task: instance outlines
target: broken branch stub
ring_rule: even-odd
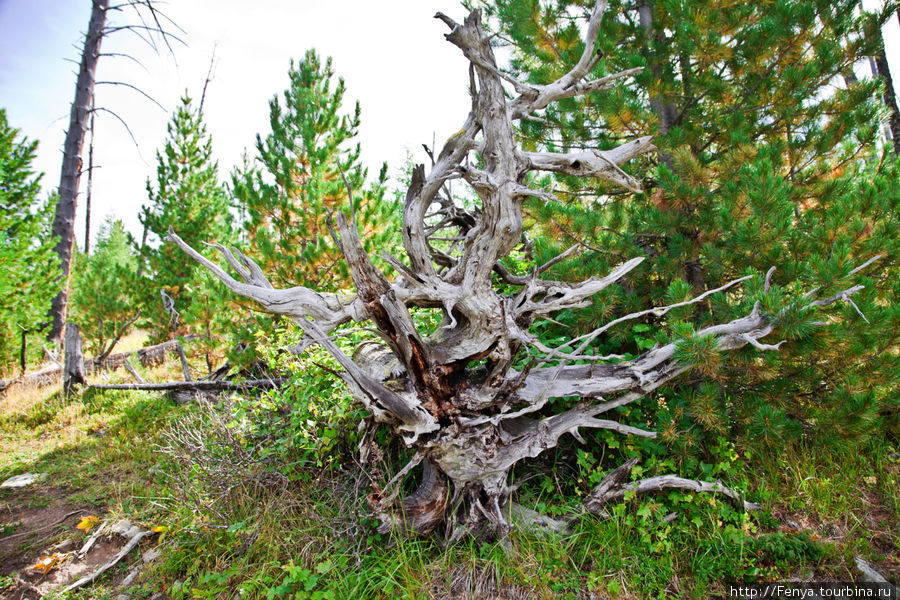
[[[515,81],[499,70],[477,9],[460,24],[440,12],[436,17],[451,29],[446,38],[470,60],[471,110],[459,131],[445,141],[427,174],[423,164],[414,168],[404,204],[402,238],[409,266],[388,255],[382,256],[402,274],[391,280],[373,264],[361,243],[355,224],[338,211],[330,224],[357,288],[354,295],[325,294],[302,286],[275,290],[254,262],[239,252],[214,245],[239,276],[239,280],[194,250],[172,231],[167,238],[212,272],[232,291],[258,302],[265,310],[291,318],[303,331],[307,343],[317,343],[336,358],[351,394],[371,412],[368,427],[385,424],[418,454],[397,479],[419,472],[420,488],[407,499],[377,489],[368,499],[383,528],[426,533],[440,528],[449,540],[486,533],[500,536],[509,529],[510,501],[509,470],[517,463],[555,446],[566,433],[580,439],[581,428],[604,428],[625,436],[655,437],[654,433],[598,416],[631,403],[690,368],[676,359],[675,344],[660,346],[635,359],[616,362],[583,354],[591,342],[612,326],[651,313],[659,316],[740,283],[743,277],[685,303],[619,317],[586,336],[557,348],[538,347],[549,357],[520,371],[512,367],[538,340],[528,331],[535,322],[559,311],[586,306],[594,294],[619,281],[642,261],[638,258],[628,259],[607,275],[575,284],[540,279],[540,269],[528,278],[511,274],[499,262],[521,243],[523,232],[522,202],[528,196],[552,199],[545,191],[528,188],[530,171],[545,171],[600,179],[635,191],[641,182],[622,168],[631,159],[654,150],[650,137],[640,137],[617,148],[576,153],[525,152],[516,140],[514,123],[558,100],[622,85],[634,70],[590,81],[595,44],[606,2],[598,1],[589,20],[584,54],[573,68],[552,84],[538,86]],[[773,319],[755,309],[748,316],[701,330],[724,351],[751,345],[764,351],[778,348],[758,341],[774,330]],[[676,485],[731,496],[721,484],[684,480],[670,475],[628,484],[629,466],[620,481],[592,495],[597,506],[622,495],[629,485],[640,491]],[[328,334],[350,321],[376,328],[385,345],[380,351],[362,348],[351,357],[342,352]],[[439,309],[444,320],[430,336],[417,331],[411,308]],[[446,187],[455,178],[467,183],[477,197],[477,210],[457,207]],[[579,404],[553,416],[545,411],[549,398],[581,397]],[[510,99],[503,85],[512,83],[518,95]],[[493,279],[497,272],[507,288],[500,291]],[[570,364],[586,357],[591,364]]]

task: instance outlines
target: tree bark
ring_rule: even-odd
[[[637,6],[640,24],[646,37],[646,45],[643,53],[649,64],[654,83],[661,90],[667,89],[663,66],[671,58],[665,31],[655,20],[652,0],[640,0]],[[659,119],[659,135],[666,135],[672,127],[681,122],[687,109],[693,102],[693,92],[691,83],[693,78],[689,56],[682,51],[678,57],[678,63],[681,70],[683,107],[679,115],[679,107],[671,96],[661,91],[651,94],[650,104]],[[691,257],[681,261],[683,277],[697,292],[705,291],[706,285],[703,265],[698,252]],[[691,241],[697,248],[696,233],[690,225],[681,224],[693,222],[696,208],[688,204],[680,209],[671,208],[667,210],[680,212],[678,233]],[[671,171],[677,173],[676,163],[668,152],[660,151],[658,155],[659,161]],[[698,310],[705,311],[706,307],[702,304]]]
[[[60,262],[60,291],[51,303],[49,318],[52,322],[48,335],[50,341],[59,341],[66,318],[68,287],[74,241],[75,214],[82,167],[82,152],[87,129],[96,78],[96,72],[110,0],[93,0],[90,22],[84,44],[64,148],[57,205],[51,233],[58,238],[56,249]]]
[[[85,205],[85,223],[84,246],[84,253],[87,257],[90,252],[90,234],[91,216],[93,161],[94,127],[94,121],[95,117],[94,110],[94,102],[92,97],[91,105],[90,128],[90,139],[88,151],[87,186]]]
[[[20,360],[20,375],[24,375],[26,371],[27,363],[27,338],[28,330],[27,330],[19,325],[21,332]]]
[[[82,341],[78,325],[69,321],[66,325],[65,343],[64,378],[64,392],[68,393],[73,389],[75,384],[83,384],[86,382],[85,377],[85,366],[82,347]]]
[[[136,277],[140,278],[144,271],[146,263],[146,258],[145,253],[147,246],[147,242],[149,222],[149,207],[143,205],[142,209],[143,219],[143,227],[141,241],[138,250],[138,260],[139,262]]]
[[[879,51],[874,60],[878,74],[884,79],[885,92],[883,97],[883,101],[888,110],[889,118],[886,128],[890,135],[890,140],[895,153],[900,154],[900,109],[898,105],[892,76],[882,40]]]
[[[648,46],[645,53],[651,66],[651,73],[657,85],[663,88],[663,74],[660,66],[667,57],[661,55],[660,49],[665,45],[665,34],[654,23],[653,6],[650,0],[640,0],[638,4],[639,22],[646,35]],[[675,123],[678,113],[676,104],[662,92],[658,92],[651,98],[651,105],[659,118],[659,133],[664,136]],[[671,159],[668,155],[660,153],[660,161],[672,168]],[[653,49],[649,48],[650,39],[654,42],[656,47]],[[688,66],[688,60],[683,59],[680,64]]]

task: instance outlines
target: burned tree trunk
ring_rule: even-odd
[[[82,170],[82,154],[85,137],[88,128],[96,77],[96,72],[110,0],[93,0],[91,17],[84,44],[65,143],[56,210],[51,233],[58,238],[56,252],[59,257],[61,290],[52,301],[49,317],[52,322],[48,337],[49,341],[58,341],[62,333],[66,317],[68,285],[75,234],[75,218],[77,198]]]
[[[436,16],[451,29],[446,37],[469,59],[472,109],[459,131],[447,140],[427,175],[423,165],[414,169],[404,205],[402,238],[409,265],[385,252],[380,255],[401,274],[390,281],[371,261],[361,245],[354,219],[336,213],[335,235],[352,275],[357,294],[344,296],[318,292],[301,286],[275,290],[255,263],[237,250],[216,246],[242,282],[189,246],[172,231],[167,238],[211,271],[232,291],[258,302],[265,310],[292,318],[303,332],[307,343],[317,343],[336,358],[351,394],[372,413],[371,423],[389,426],[416,455],[390,484],[368,496],[384,527],[425,533],[440,528],[451,541],[466,536],[501,535],[507,532],[511,490],[507,478],[513,465],[555,446],[565,433],[581,439],[580,428],[604,428],[626,436],[656,437],[656,433],[604,418],[690,368],[676,360],[675,343],[655,348],[635,359],[617,362],[588,353],[592,342],[616,324],[699,302],[749,278],[745,277],[678,304],[622,316],[558,348],[546,347],[529,329],[558,311],[588,306],[591,297],[624,277],[644,260],[630,259],[605,276],[575,284],[540,278],[548,264],[523,277],[512,273],[500,263],[523,239],[522,202],[529,196],[557,202],[550,193],[527,186],[531,172],[549,172],[600,179],[640,192],[641,182],[620,167],[631,159],[654,150],[650,137],[641,137],[612,149],[564,153],[524,151],[515,140],[514,122],[531,117],[557,100],[613,88],[636,69],[592,80],[587,77],[598,59],[595,46],[605,5],[602,0],[593,8],[580,61],[567,73],[549,85],[524,84],[498,69],[478,11],[472,12],[461,24],[440,13]],[[748,316],[698,332],[713,338],[722,351],[749,345],[765,351],[778,348],[758,341],[774,330],[776,320],[756,306]],[[336,345],[329,333],[348,322],[366,322],[378,330],[383,348],[361,347],[351,358]],[[444,185],[459,178],[477,195],[477,209],[470,211],[456,204]],[[434,332],[418,331],[410,308],[441,310],[444,319]],[[421,464],[421,486],[411,497],[399,501],[396,487]],[[583,400],[558,415],[546,410],[549,399],[578,396]],[[671,477],[638,485],[642,489],[694,485]],[[823,305],[846,297],[858,288],[808,305]],[[717,484],[698,483],[695,488],[723,493]],[[615,499],[618,489],[596,498],[598,503]],[[543,356],[526,362],[531,349]]]

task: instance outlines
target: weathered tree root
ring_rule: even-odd
[[[446,477],[438,471],[430,460],[424,458],[422,480],[414,493],[402,499],[397,507],[395,500],[399,493],[385,495],[386,490],[369,494],[367,501],[381,522],[378,531],[383,534],[393,531],[401,534],[416,533],[423,534],[434,530],[443,520],[449,497]],[[401,482],[394,478],[398,488]],[[402,480],[402,471],[399,476]]]
[[[657,491],[668,488],[686,489],[700,493],[712,493],[721,495],[736,508],[747,510],[757,510],[762,507],[758,504],[749,502],[743,499],[742,495],[718,482],[711,482],[687,479],[673,475],[656,476],[632,482],[625,482],[639,459],[634,458],[628,461],[607,475],[601,483],[596,486],[584,502],[585,508],[593,514],[604,517],[608,516],[604,509],[605,505],[610,502],[624,499],[626,492],[644,493]]]
[[[276,290],[255,262],[236,249],[214,244],[232,273],[202,255],[171,230],[167,238],[217,277],[228,289],[261,305],[264,310],[291,318],[305,336],[300,348],[315,342],[332,356],[351,395],[371,414],[371,422],[386,425],[416,456],[387,487],[369,497],[385,531],[430,532],[442,525],[446,540],[504,534],[510,529],[511,491],[507,478],[514,465],[554,448],[567,433],[582,442],[581,429],[605,429],[621,435],[655,438],[656,433],[614,421],[615,409],[633,403],[691,368],[679,359],[676,342],[659,345],[635,358],[592,355],[592,345],[614,327],[639,319],[655,318],[731,289],[751,277],[739,277],[682,302],[620,315],[587,334],[551,348],[532,332],[534,324],[559,312],[587,307],[595,295],[626,278],[645,258],[631,257],[606,274],[577,283],[545,279],[548,262],[525,274],[513,273],[502,264],[526,235],[522,205],[528,197],[559,202],[550,192],[529,187],[536,172],[597,179],[638,192],[642,182],[622,169],[630,160],[656,150],[647,135],[612,148],[562,152],[525,150],[516,136],[517,121],[537,117],[553,102],[622,85],[635,69],[591,79],[600,57],[596,47],[607,2],[596,1],[585,30],[583,51],[576,64],[554,81],[543,85],[521,81],[500,70],[477,9],[460,23],[440,13],[435,16],[451,29],[445,37],[468,59],[471,108],[459,131],[446,140],[427,173],[423,164],[413,169],[404,204],[401,234],[406,261],[384,252],[379,256],[400,274],[392,279],[374,264],[361,241],[354,217],[337,210],[328,225],[352,277],[356,294],[326,293],[300,286]],[[777,351],[781,344],[761,341],[776,330],[780,314],[767,314],[757,302],[745,316],[696,331],[723,352],[750,346],[762,351]],[[672,487],[717,493],[737,504],[739,495],[720,484],[665,476],[627,483],[630,468],[592,495],[591,506],[598,509],[629,491],[644,492]],[[382,347],[362,347],[351,358],[331,338],[337,328],[352,322],[376,330]],[[421,462],[424,482],[411,497],[398,503],[389,489]],[[812,291],[787,310],[807,310],[850,299],[863,286],[856,285],[826,299],[812,300]],[[429,336],[420,332],[413,314],[416,309],[441,310],[443,320]],[[476,197],[474,209],[459,205],[448,184],[461,179]],[[546,410],[553,398],[581,398],[562,413]],[[360,444],[362,452],[370,448],[368,433]],[[847,275],[851,276],[874,261],[875,256]],[[770,291],[771,269],[765,280],[765,291]]]
[[[149,530],[137,531],[130,539],[125,546],[111,559],[93,572],[77,580],[62,590],[62,594],[87,585],[93,582],[101,575],[116,565],[139,544],[142,539],[155,533]]]
[[[668,488],[685,489],[700,493],[711,493],[721,495],[737,509],[750,510],[757,510],[762,507],[758,504],[746,501],[740,493],[725,486],[720,482],[711,482],[687,479],[673,475],[658,476],[631,482],[627,481],[638,460],[634,458],[621,465],[609,473],[591,492],[584,500],[583,507],[590,513],[605,519],[611,517],[606,510],[608,504],[623,500],[629,491],[635,494],[653,492]],[[514,503],[510,501],[508,512],[512,521],[540,531],[562,534],[567,532],[571,523],[578,516],[556,519]],[[678,515],[674,513],[665,517],[671,521]]]
[[[519,525],[520,524],[526,529],[530,529],[557,534],[564,534],[568,531],[572,518],[567,518],[557,519],[533,510],[514,502],[508,502],[508,520],[512,523]]]

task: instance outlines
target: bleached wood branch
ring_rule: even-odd
[[[521,84],[517,90],[522,94],[510,103],[510,112],[513,119],[529,118],[533,112],[546,108],[550,104],[560,99],[607,89],[618,80],[640,71],[640,68],[632,69],[595,80],[586,82],[582,81],[601,57],[596,51],[596,44],[602,17],[609,3],[602,1],[595,3],[590,17],[584,39],[585,46],[577,64],[569,71],[552,83],[545,85]]]
[[[209,270],[229,289],[234,292],[257,302],[271,313],[300,318],[308,317],[316,320],[325,331],[330,331],[339,325],[351,321],[368,321],[368,316],[359,300],[355,297],[317,292],[301,286],[297,286],[284,290],[274,289],[262,273],[261,269],[248,257],[234,250],[229,251],[218,245],[214,246],[222,253],[228,263],[235,269],[246,283],[239,282],[217,265],[200,254],[181,239],[172,229],[164,240],[177,244],[186,254]]]
[[[523,386],[516,394],[516,400],[531,404],[547,393],[551,397],[580,396],[607,396],[612,393],[634,390],[646,393],[683,372],[686,366],[673,361],[677,343],[673,342],[654,349],[631,361],[605,365],[580,365],[566,366],[560,369],[553,367],[532,370],[525,378]],[[713,336],[719,350],[734,350],[749,344],[763,350],[777,350],[781,343],[774,345],[763,344],[758,341],[775,330],[774,318],[760,312],[758,303],[749,315],[724,323],[705,328],[697,332],[697,336]],[[806,306],[824,306],[846,297],[843,292],[827,299],[810,303]],[[862,286],[854,286],[844,292],[858,291]],[[608,323],[599,329],[608,329]],[[669,310],[677,305],[670,305]]]
[[[99,362],[102,361],[110,355],[117,344],[128,330],[141,316],[141,312],[139,309],[132,317],[121,326],[115,334],[113,339],[107,347],[94,360]]]
[[[63,594],[87,585],[93,582],[101,575],[116,565],[130,552],[139,544],[142,539],[153,534],[150,530],[139,531],[139,532],[132,536],[124,547],[108,561],[92,573],[85,575],[62,590]]]
[[[632,159],[656,150],[652,142],[652,136],[646,136],[631,141],[611,150],[589,150],[580,152],[564,153],[540,152],[521,152],[526,161],[529,169],[561,173],[568,175],[602,179],[619,185],[635,192],[642,192],[640,181],[623,171],[619,166]]]
[[[123,361],[123,366],[134,379],[140,384],[145,382],[141,376],[137,372],[127,359]]]
[[[593,407],[586,405],[580,405],[560,414],[537,420],[520,417],[514,421],[505,421],[501,444],[494,444],[491,435],[486,434],[491,427],[486,424],[473,428],[465,445],[443,444],[441,438],[435,440],[433,449],[444,472],[455,482],[485,481],[494,478],[502,478],[515,463],[526,458],[533,458],[550,448],[555,447],[562,436],[568,433],[578,436],[578,428],[608,429],[624,435],[656,438],[656,433],[609,420],[594,418]],[[472,453],[480,448],[479,461],[472,463]]]
[[[643,262],[645,257],[636,257],[617,267],[610,273],[600,278],[591,278],[579,284],[570,284],[559,282],[548,282],[532,278],[526,285],[525,289],[521,291],[513,302],[513,309],[517,318],[527,316],[530,320],[537,316],[545,315],[568,308],[577,308],[589,305],[588,299],[619,280]],[[538,294],[542,297],[538,300],[532,299]]]
[[[746,501],[741,494],[725,486],[720,481],[712,482],[688,479],[672,475],[666,475],[653,477],[631,482],[626,482],[638,459],[632,459],[611,472],[594,488],[589,496],[585,499],[584,504],[588,511],[601,516],[606,516],[604,509],[605,505],[611,502],[623,499],[626,493],[631,492],[636,494],[652,492],[670,488],[683,489],[701,493],[711,493],[721,495],[737,508],[748,510],[757,510],[762,507],[758,504]]]

